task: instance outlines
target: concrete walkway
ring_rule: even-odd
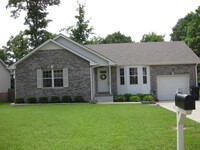
[[[196,109],[192,111],[192,114],[191,115],[187,115],[187,118],[189,118],[195,121],[200,123],[200,100],[198,101],[196,101]],[[171,101],[164,101],[162,102],[157,102],[158,105],[162,107],[171,111],[176,112],[174,108],[173,108],[175,104],[174,100],[173,102]]]

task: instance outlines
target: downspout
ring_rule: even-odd
[[[14,99],[15,97],[14,102],[15,104],[16,94],[17,96],[16,87],[16,69],[14,69],[12,74],[12,71],[11,73],[11,77],[13,74],[14,84]],[[12,83],[11,82],[11,84],[12,84]]]
[[[112,88],[111,79],[111,66],[109,64],[109,72],[108,70],[109,74],[109,94],[113,93],[112,92]]]
[[[90,79],[91,93],[91,100],[93,100],[94,96],[94,92],[93,87],[94,89],[93,84],[93,80],[94,82],[93,77],[92,70],[100,65],[95,65],[97,66],[90,67]]]
[[[198,64],[196,64],[195,69],[196,81],[196,87],[198,87],[198,75],[197,68]]]

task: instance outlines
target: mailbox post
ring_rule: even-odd
[[[189,95],[181,93],[177,93],[175,96],[175,104],[176,106],[174,107],[177,113],[177,150],[184,150],[184,128],[183,121],[185,117],[186,119],[186,115],[190,115],[191,114],[193,109],[195,109],[195,101],[193,97]]]

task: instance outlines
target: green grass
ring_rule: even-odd
[[[77,150],[167,150],[176,150],[176,114],[157,106],[143,105],[137,104],[139,105],[101,105],[81,104],[53,105],[27,106],[20,106],[14,107],[4,103],[0,103],[0,149],[3,150]],[[187,119],[185,122],[185,150],[193,150],[200,149],[200,124]]]

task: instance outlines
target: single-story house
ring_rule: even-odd
[[[0,59],[0,101],[3,101],[8,100],[8,89],[9,89],[11,85],[10,80],[10,72],[4,62]]]
[[[113,96],[115,95],[129,93],[135,94],[139,93],[148,94],[152,94],[160,100],[173,100],[177,89],[185,93],[189,93],[192,86],[197,86],[197,64],[200,63],[200,60],[184,42],[160,42],[138,43],[103,44],[93,45],[81,45],[61,34],[56,37],[47,41],[35,49],[10,67],[10,69],[15,70],[15,76],[16,96],[26,98],[30,96],[37,96],[35,97],[45,96],[49,97],[53,95],[62,97],[64,95],[70,95],[72,96],[81,95],[87,100],[95,99],[99,101],[113,101]]]

